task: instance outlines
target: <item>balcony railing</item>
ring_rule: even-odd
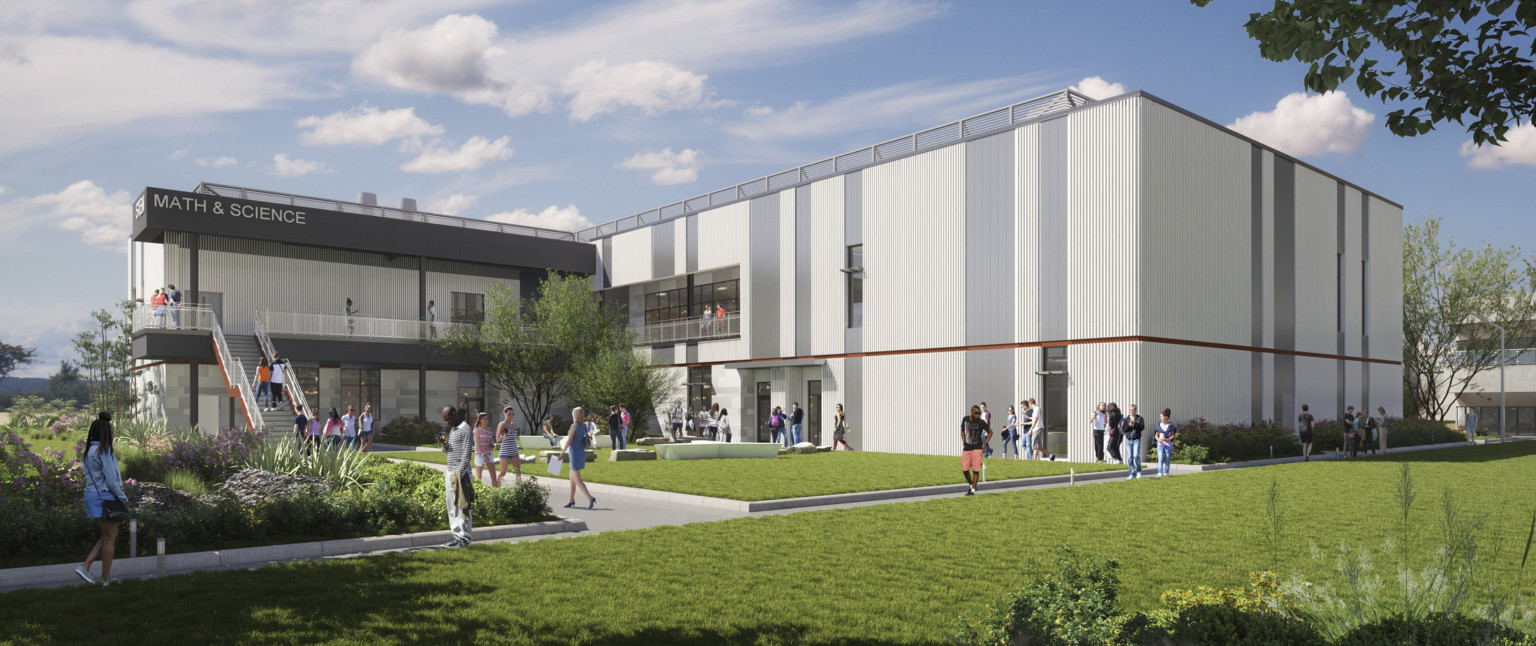
[[[133,331],[150,329],[211,331],[217,324],[217,318],[212,308],[200,305],[164,306],[142,305],[134,309],[132,315]]]
[[[446,336],[457,328],[472,327],[462,323],[451,323],[440,321],[432,323],[417,320],[368,317],[337,313],[258,310],[255,315],[268,334],[279,335],[340,337],[348,338],[403,340],[419,340]]]
[[[636,344],[643,345],[690,342],[694,341],[740,337],[740,317],[738,312],[721,317],[708,315],[631,327],[631,331],[635,334]]]

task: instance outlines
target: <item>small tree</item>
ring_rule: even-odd
[[[608,406],[622,404],[628,407],[632,416],[630,431],[631,438],[643,436],[648,425],[647,415],[655,416],[659,421],[665,419],[663,408],[680,386],[680,380],[674,372],[663,369],[652,362],[647,352],[634,350],[631,343],[632,335],[626,331],[621,342],[604,348],[573,370],[572,400],[592,409],[606,411]]]
[[[1429,419],[1443,419],[1453,403],[1472,387],[1474,378],[1499,364],[1499,333],[1477,321],[1475,312],[1506,327],[1506,339],[1518,348],[1536,335],[1536,268],[1514,247],[1500,250],[1486,243],[1478,249],[1456,247],[1454,239],[1440,242],[1440,219],[1430,218],[1418,224],[1404,225],[1403,364],[1405,404],[1414,403],[1419,414]]]
[[[134,382],[133,373],[135,366],[132,349],[133,326],[132,315],[136,302],[126,299],[117,304],[116,312],[104,308],[91,313],[92,325],[75,336],[74,345],[80,359],[79,366],[85,373],[89,387],[91,406],[97,410],[107,410],[126,417],[133,415],[144,397],[154,392],[154,385],[147,382],[141,386]]]
[[[29,348],[18,345],[0,343],[0,381],[4,380],[10,373],[20,366],[32,363],[35,355],[35,348]]]

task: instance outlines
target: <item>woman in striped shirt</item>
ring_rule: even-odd
[[[516,480],[521,482],[521,474],[518,438],[518,429],[515,419],[515,413],[512,405],[508,404],[503,407],[504,420],[497,426],[497,438],[500,444],[500,480],[504,482],[509,462],[513,467]]]

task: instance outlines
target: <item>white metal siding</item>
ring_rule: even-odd
[[[1300,165],[1295,165],[1296,192],[1295,235],[1296,350],[1330,354],[1337,353],[1336,284],[1337,227],[1337,181]],[[1298,404],[1306,402],[1300,401],[1303,378],[1298,358],[1297,368]],[[1329,397],[1329,408],[1336,407],[1336,397]],[[1330,381],[1337,381],[1335,374]]]
[[[1011,256],[1015,274],[1015,338],[1020,341],[1040,341],[1039,311],[1039,276],[1032,263],[1027,261],[1027,254],[1034,251],[1039,229],[1039,167],[1040,163],[1039,125],[1033,124],[1015,130],[1016,180],[1016,220],[1014,248],[1018,252]],[[1028,382],[1016,381],[1021,385]]]
[[[772,241],[757,241],[758,244],[771,244],[779,249],[779,275],[780,279],[779,298],[779,356],[788,357],[795,355],[796,341],[796,234],[796,188],[790,188],[779,193],[779,239]]]
[[[1151,253],[1143,242],[1144,230],[1141,200],[1140,150],[1142,137],[1140,113],[1144,99],[1120,100],[1068,115],[1070,134],[1069,223],[1069,282],[1066,302],[1056,306],[1069,307],[1068,329],[1070,337],[1081,338],[1124,336],[1138,334],[1144,298],[1135,287],[1140,284],[1140,267],[1134,259],[1116,256],[1104,260],[1103,252]],[[1107,288],[1119,291],[1111,296],[1116,302],[1106,308],[1102,292]]]
[[[1403,411],[1402,384],[1403,374],[1401,365],[1368,364],[1371,373],[1370,386],[1370,399],[1373,410],[1377,407],[1384,407],[1390,416],[1401,417],[1413,411]]]
[[[957,346],[963,343],[964,329],[964,148],[958,144],[863,170],[864,206],[864,298],[864,347],[868,351]]]
[[[860,450],[958,456],[961,448],[958,431],[958,421],[967,414],[968,406],[964,391],[964,360],[960,351],[922,354],[864,357],[864,380],[863,417],[865,427],[860,434],[861,444],[854,445]]]
[[[1370,293],[1370,357],[1398,361],[1402,361],[1402,295],[1403,291],[1402,268],[1402,210],[1372,196],[1369,206],[1370,220],[1370,260],[1368,268],[1371,273]],[[1378,388],[1377,374],[1372,372],[1372,389]]]
[[[1093,461],[1092,432],[1089,416],[1099,402],[1116,402],[1124,412],[1133,403],[1139,403],[1144,388],[1138,383],[1138,377],[1142,372],[1142,356],[1148,344],[1137,342],[1124,343],[1075,345],[1068,348],[1069,376],[1068,413],[1068,459],[1078,462]],[[1032,374],[1036,367],[1032,365],[1020,370],[1021,376],[1026,375],[1036,383],[1040,380]],[[1039,349],[1022,350],[1037,364]],[[1026,393],[1039,399],[1039,394]]]
[[[1299,414],[1301,405],[1309,405],[1311,413],[1318,419],[1339,419],[1343,411],[1338,409],[1338,360],[1307,357],[1295,357],[1296,379],[1296,397],[1292,414]],[[1346,405],[1359,403],[1346,398]],[[1295,420],[1286,420],[1288,424],[1293,424]]]
[[[745,253],[749,232],[748,222],[749,202],[745,201],[700,213],[696,216],[698,223],[698,270],[705,270],[734,265],[745,265]],[[744,282],[748,279],[749,272],[742,270],[742,278]],[[647,249],[644,254],[647,259],[650,253]]]
[[[1276,263],[1275,246],[1276,242],[1275,221],[1275,157],[1273,151],[1261,150],[1261,251],[1262,255],[1261,304],[1262,348],[1275,348],[1275,332]],[[1272,415],[1276,405],[1275,398],[1276,387],[1275,364],[1275,355],[1266,352],[1262,355],[1261,380],[1261,394],[1262,398],[1261,415],[1266,418]]]
[[[1143,345],[1143,354],[1140,372],[1142,381],[1140,406],[1149,426],[1157,421],[1157,416],[1163,408],[1171,408],[1175,422],[1198,417],[1221,422],[1248,420],[1251,414],[1251,356],[1250,352],[1154,343]]]
[[[1343,282],[1344,298],[1344,355],[1349,356],[1360,356],[1362,349],[1362,297],[1361,282],[1362,270],[1361,263],[1363,256],[1362,242],[1363,228],[1361,202],[1361,191],[1352,187],[1344,186],[1345,199],[1344,276]],[[1360,395],[1359,370],[1354,370],[1356,378],[1347,380],[1346,398],[1357,399]]]
[[[1144,159],[1142,243],[1136,248],[1112,242],[1119,238],[1117,224],[1107,228],[1085,227],[1089,241],[1107,242],[1114,262],[1140,265],[1142,280],[1141,333],[1145,335],[1250,346],[1252,339],[1252,273],[1251,268],[1252,190],[1252,146],[1244,140],[1157,103],[1142,100],[1144,123]],[[1092,265],[1106,262],[1099,258],[1073,268],[1091,272]],[[1095,302],[1084,305],[1083,316],[1091,316]]]
[[[653,227],[645,227],[613,236],[611,240],[613,257],[610,264],[610,286],[626,285],[646,281],[652,279],[652,235]]]
[[[811,311],[815,314],[810,323],[811,339],[811,353],[816,354],[831,354],[844,352],[846,324],[845,320],[847,279],[841,271],[846,261],[844,207],[844,179],[842,175],[812,184],[803,190],[811,191],[811,265]],[[824,424],[823,429],[832,428]]]

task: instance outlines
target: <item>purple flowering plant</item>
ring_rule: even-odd
[[[75,445],[76,458],[69,458],[63,451],[45,449],[41,455],[33,451],[25,440],[12,429],[6,428],[0,436],[0,498],[24,500],[36,504],[67,504],[83,495],[84,479],[80,456],[84,446]]]
[[[258,447],[263,435],[260,431],[245,429],[223,428],[216,434],[209,435],[192,433],[174,440],[169,451],[161,457],[161,467],[167,471],[188,471],[196,474],[206,482],[213,483],[221,482],[240,470],[252,450]]]

